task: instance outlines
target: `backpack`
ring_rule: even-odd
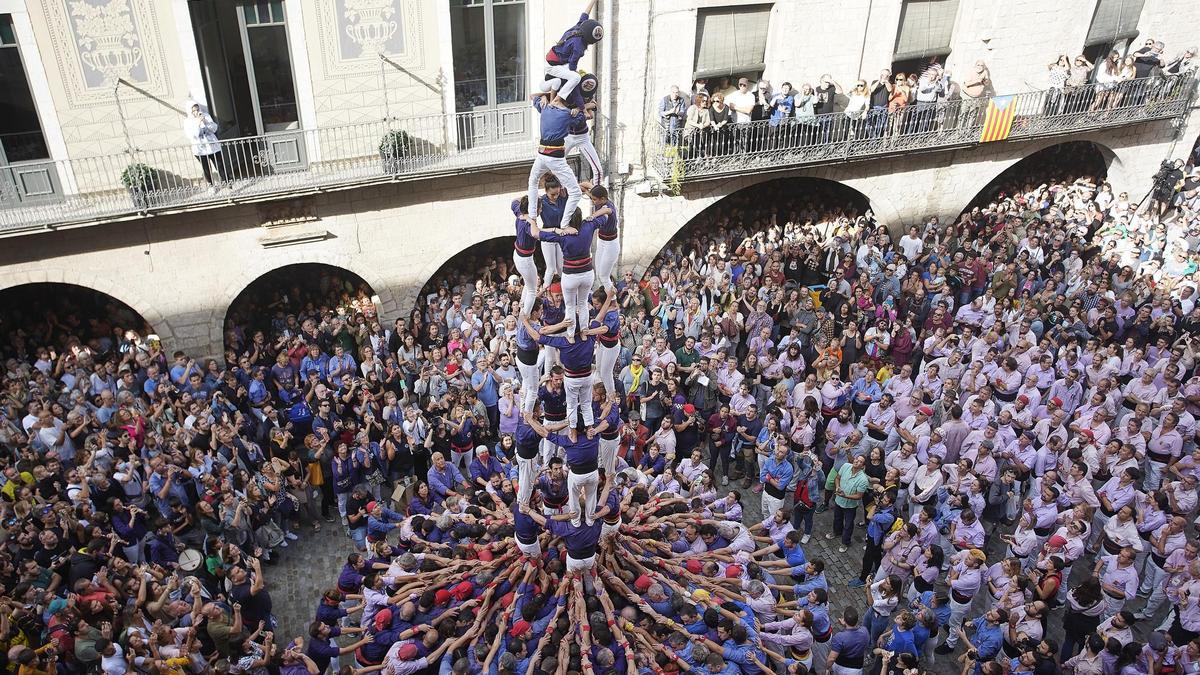
[[[807,479],[802,479],[798,482],[793,495],[795,504],[799,507],[806,509],[813,509],[816,505],[810,493],[809,485],[810,481]]]

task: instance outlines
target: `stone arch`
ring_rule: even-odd
[[[839,185],[858,194],[881,222],[898,224],[900,220],[899,212],[889,199],[867,194],[863,189],[865,181],[855,179],[849,175],[843,177],[840,168],[819,167],[795,171],[740,176],[731,180],[704,184],[694,189],[684,189],[681,203],[679,198],[660,201],[664,209],[649,209],[647,215],[657,221],[652,227],[640,223],[631,229],[627,220],[623,231],[622,254],[619,265],[620,270],[632,268],[639,277],[656,255],[689,224],[708,209],[715,206],[725,199],[753,187],[777,181],[808,180]]]
[[[24,329],[27,337],[23,345],[29,349],[45,346],[65,352],[65,337],[76,337],[83,345],[96,341],[102,343],[109,342],[105,350],[117,346],[110,343],[116,328],[120,332],[133,331],[144,340],[153,335],[155,339],[165,341],[158,328],[129,303],[113,295],[81,283],[45,280],[9,285],[0,290],[0,323],[10,329],[0,348],[7,351],[10,346],[17,347],[17,329]],[[48,336],[41,333],[42,319],[54,315],[60,325],[70,325],[73,316],[77,325],[67,331],[54,329]],[[91,321],[98,321],[101,325],[91,326]]]
[[[266,256],[257,259],[261,264],[231,270],[220,296],[214,299],[209,320],[209,341],[210,347],[219,349],[224,343],[223,329],[224,321],[233,303],[241,293],[256,281],[275,270],[301,264],[314,264],[337,268],[355,275],[367,283],[378,297],[378,306],[381,320],[389,320],[399,312],[392,288],[387,284],[372,270],[366,270],[355,264],[354,257],[348,254],[339,254],[316,251],[299,251],[283,258]]]
[[[998,157],[990,171],[979,172],[974,181],[960,194],[969,194],[973,196],[964,204],[960,212],[966,211],[976,205],[981,198],[986,198],[986,192],[996,183],[1020,170],[1026,163],[1045,160],[1049,154],[1056,151],[1073,147],[1079,148],[1081,152],[1092,151],[1097,161],[1102,162],[1105,176],[1121,171],[1123,164],[1117,153],[1107,143],[1085,136],[1070,139],[1056,138],[1023,144],[1018,148],[1019,152]]]
[[[381,292],[384,287],[347,266],[328,262],[303,260],[274,266],[255,276],[247,282],[231,282],[224,291],[230,298],[218,306],[224,309],[214,319],[212,329],[218,332],[212,343],[226,349],[224,327],[227,318],[239,316],[248,308],[253,308],[257,300],[256,294],[266,290],[263,285],[284,282],[284,276],[296,275],[285,283],[310,279],[323,272],[337,272],[356,285],[364,285],[378,308],[380,321],[387,321],[387,317],[395,313],[394,303],[390,297],[386,303]],[[264,322],[269,322],[271,317],[263,316],[246,326],[253,329],[265,327]],[[329,258],[340,258],[344,256],[329,256]]]
[[[76,287],[95,292],[111,298],[125,305],[134,311],[150,326],[154,329],[167,349],[174,347],[175,337],[172,327],[158,309],[134,288],[123,286],[115,275],[91,274],[82,269],[70,267],[52,267],[32,271],[20,269],[0,272],[0,293],[26,285],[37,284],[58,284]]]

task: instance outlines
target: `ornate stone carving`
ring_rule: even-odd
[[[88,86],[109,86],[118,79],[134,82],[141,82],[146,80],[144,68],[140,68],[143,56],[138,33],[128,0],[109,0],[101,4],[95,4],[86,0],[75,0],[70,3],[70,16],[80,59],[88,68],[83,73]]]
[[[337,76],[355,73],[378,73],[380,65],[378,55],[382,54],[407,68],[422,72],[425,67],[420,27],[424,25],[422,3],[414,0],[318,0],[318,32],[322,66],[325,76]]]
[[[160,0],[43,0],[39,3],[50,40],[50,47],[57,58],[44,60],[48,69],[55,66],[72,108],[81,109],[97,104],[112,104],[113,85],[119,77],[155,95],[170,96],[170,88],[165,74],[163,42],[171,38],[160,31],[156,7]]]
[[[397,0],[342,0],[344,7],[342,13],[345,24],[344,33],[357,48],[357,53],[347,54],[355,50],[342,42],[342,56],[367,57],[382,53],[403,51],[403,35],[400,31],[400,13],[397,7]],[[393,38],[397,38],[398,44],[392,45]]]

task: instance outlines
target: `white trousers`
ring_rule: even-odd
[[[1166,572],[1162,568],[1157,565],[1152,557],[1147,556],[1141,575],[1141,581],[1138,592],[1141,595],[1149,597],[1152,593],[1154,589],[1162,586],[1166,576]]]
[[[589,556],[588,558],[580,560],[572,557],[568,554],[566,561],[566,566],[567,572],[580,572],[594,568],[595,564],[595,555]]]
[[[552,173],[567,192],[567,202],[563,214],[562,227],[570,224],[571,217],[577,207],[582,196],[582,192],[575,175],[565,158],[559,157],[552,157],[536,152],[528,183],[529,209],[530,216],[537,217],[540,204],[537,197],[540,178],[546,173]],[[544,223],[545,228],[554,228],[559,227],[561,223]]]
[[[513,257],[515,267],[522,278],[523,284],[521,299],[521,314],[526,317],[532,309],[537,293],[539,283],[536,265],[532,256],[522,256],[514,250]]]
[[[597,492],[599,481],[598,471],[594,471],[584,474],[579,474],[571,470],[568,474],[568,511],[578,514],[571,522],[578,528],[582,521],[588,525],[592,524],[592,517],[596,510]],[[581,487],[586,488],[585,503],[579,504],[579,492]]]
[[[551,370],[554,366],[559,364],[558,353],[558,349],[550,346],[546,346],[541,350],[542,362],[542,371],[545,376],[549,376]]]
[[[591,402],[590,390],[592,379],[590,375],[586,377],[564,377],[564,385],[566,392],[567,413],[568,429],[574,429],[577,423],[579,410],[582,408],[584,422],[589,427],[594,424],[594,419]]]
[[[951,614],[948,623],[949,633],[945,645],[952,647],[957,645],[959,638],[958,631],[962,627],[964,619],[970,607],[970,603],[959,603],[952,596],[950,600]]]
[[[606,347],[598,344],[597,349],[596,362],[600,380],[604,385],[606,394],[610,396],[616,393],[614,375],[615,365],[619,356],[620,346]]]
[[[566,309],[566,318],[569,324],[567,330],[569,334],[577,330],[586,330],[589,326],[590,321],[589,304],[589,297],[595,278],[595,270],[588,270],[584,272],[563,274],[561,282]]]
[[[603,170],[598,153],[591,140],[590,134],[569,134],[565,140],[565,154],[570,155],[572,150],[578,149],[581,157],[591,169],[591,182],[595,185],[601,184],[603,180]]]
[[[561,456],[563,453],[562,448],[548,439],[543,439],[541,445],[541,460],[540,464],[543,466],[548,466],[550,459],[556,456]],[[542,425],[548,424],[549,420],[542,418]]]
[[[620,441],[619,436],[612,439],[601,438],[599,444],[599,467],[605,470],[607,476],[611,477],[615,466]]]
[[[535,407],[540,376],[540,369],[536,362],[531,365],[527,365],[521,362],[519,358],[517,360],[517,367],[521,382],[521,408],[522,412],[531,412]]]
[[[546,266],[545,275],[546,284],[548,287],[555,276],[561,277],[563,269],[563,259],[560,244],[553,242],[541,242],[540,246]]]
[[[784,506],[786,500],[775,497],[771,495],[764,489],[761,495],[761,511],[764,516],[774,515],[776,511]]]
[[[1120,612],[1124,607],[1126,600],[1122,598],[1117,598],[1113,597],[1107,593],[1103,593],[1103,597],[1102,601],[1105,607],[1101,615],[1103,620],[1111,618]]]
[[[527,545],[522,543],[514,538],[516,542],[518,550],[525,554],[533,557],[540,558],[542,554],[539,540],[535,540],[534,544]]]
[[[597,238],[595,253],[595,275],[600,284],[607,289],[614,289],[615,285],[612,278],[613,273],[620,254],[620,238],[611,241]]]
[[[565,101],[582,79],[578,72],[571,70],[569,66],[565,64],[554,65],[546,64],[544,71],[547,77],[542,84],[540,90],[544,92],[557,91],[559,96]]]
[[[524,459],[518,454],[516,459],[518,468],[518,503],[528,504],[538,474],[539,464],[536,457],[531,459]]]

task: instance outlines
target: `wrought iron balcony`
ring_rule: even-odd
[[[1131,80],[1107,89],[1095,84],[1064,90],[1044,90],[978,100],[965,100],[913,105],[895,111],[871,110],[858,120],[839,112],[773,124],[768,120],[728,125],[720,131],[685,129],[685,117],[655,126],[650,140],[651,164],[662,180],[677,191],[683,183],[764,171],[779,170],[924,151],[968,147],[982,143],[984,134],[995,135],[997,123],[1004,124],[1005,112],[1011,110],[1011,126],[1006,139],[1030,139],[1181,117],[1190,105],[1196,88],[1193,76]]]
[[[532,160],[535,142],[530,130],[536,125],[535,111],[529,105],[514,108],[397,119],[344,126],[280,132],[261,136],[222,140],[211,174],[218,188],[211,190],[190,144],[60,161],[36,161],[0,166],[0,235],[149,214],[206,208],[398,180],[410,180],[524,164]],[[597,129],[595,136],[599,148],[607,134]]]

